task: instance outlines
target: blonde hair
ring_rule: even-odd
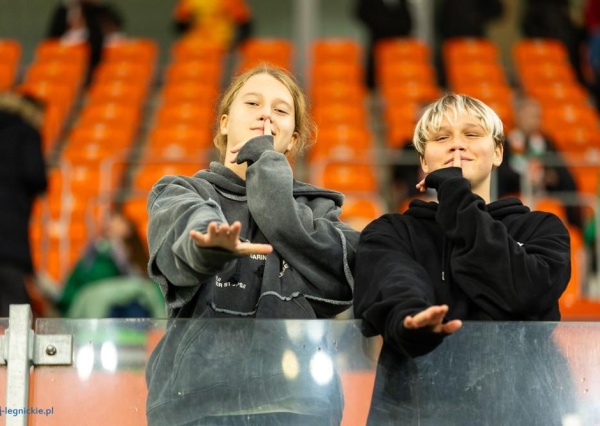
[[[307,98],[294,76],[284,69],[265,64],[261,64],[235,77],[229,86],[224,92],[219,103],[216,118],[216,130],[213,142],[219,151],[222,162],[225,158],[227,143],[227,136],[221,134],[219,125],[220,117],[224,114],[229,114],[230,108],[235,97],[241,88],[252,76],[260,74],[268,74],[283,84],[289,91],[292,97],[294,106],[295,131],[298,135],[297,141],[293,145],[288,155],[293,158],[299,155],[307,149],[314,143],[314,139],[316,132],[316,126],[310,114],[309,103]]]
[[[438,132],[446,115],[451,114],[455,120],[459,114],[467,113],[478,119],[485,131],[492,136],[496,147],[503,145],[505,139],[503,128],[503,124],[497,113],[480,100],[471,97],[463,94],[448,93],[436,101],[425,107],[416,125],[413,137],[413,144],[418,153],[423,157],[426,142],[431,140],[432,135]]]

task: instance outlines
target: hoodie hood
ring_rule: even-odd
[[[44,109],[41,103],[29,97],[10,92],[0,92],[0,111],[10,114],[0,116],[0,128],[13,124],[13,118],[9,115],[15,115],[19,117],[29,125],[37,129],[41,128],[44,116]]]
[[[210,163],[209,169],[205,170],[201,170],[193,176],[203,179],[211,183],[219,190],[234,194],[241,197],[245,197],[246,193],[246,182],[221,163],[216,161]],[[294,180],[293,185],[293,193],[294,197],[299,197],[316,198],[320,197],[333,200],[336,205],[341,207],[343,203],[344,197],[342,193],[317,187],[312,185]]]
[[[528,207],[522,204],[521,200],[516,197],[507,197],[491,203],[485,206],[486,211],[496,220],[501,220],[509,215],[526,213],[530,211]],[[437,202],[427,202],[422,200],[416,199],[409,204],[409,209],[403,214],[421,219],[427,219],[434,220],[439,206]]]

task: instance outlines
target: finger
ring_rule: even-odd
[[[229,231],[230,238],[235,240],[239,239],[240,234],[241,230],[241,224],[238,220],[230,226]]]
[[[269,244],[242,243],[237,246],[237,253],[245,255],[258,254],[270,254],[273,250],[272,246]]]
[[[422,179],[416,186],[416,187],[420,192],[424,192],[428,189],[427,188],[425,184],[425,179]]]
[[[219,226],[218,231],[219,234],[229,236],[229,226],[227,223],[223,223]]]
[[[442,326],[442,331],[447,334],[451,334],[455,332],[461,328],[462,326],[462,321],[460,320],[452,320]]]
[[[270,119],[265,119],[263,133],[265,135],[272,135],[271,123]]]
[[[210,222],[207,228],[206,234],[207,234],[209,238],[213,238],[218,235],[218,224],[215,222]]]
[[[454,157],[453,166],[456,167],[461,167],[461,152],[458,150],[457,149],[454,153]]]

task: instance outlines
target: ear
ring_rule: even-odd
[[[494,151],[493,167],[494,169],[500,166],[503,160],[504,144],[501,144],[497,145]]]
[[[286,148],[286,152],[289,152],[297,142],[299,138],[299,136],[298,132],[294,132],[291,138],[291,140],[289,144],[288,144]]]
[[[223,114],[220,118],[220,124],[219,122],[220,129],[220,133],[223,135],[227,135],[228,133],[228,116],[227,114]]]
[[[419,158],[421,165],[421,167],[424,173],[427,174],[429,173],[429,168],[426,160],[424,156],[424,155],[419,154]]]

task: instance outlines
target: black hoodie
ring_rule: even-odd
[[[472,193],[469,182],[463,177],[459,168],[447,168],[431,173],[425,184],[437,190],[439,203],[414,200],[405,214],[387,214],[371,223],[362,233],[357,254],[354,307],[357,318],[362,318],[366,335],[382,334],[386,345],[411,356],[426,354],[441,343],[444,335],[426,330],[408,330],[403,327],[404,317],[418,313],[433,305],[447,304],[450,308],[446,319],[507,321],[514,320],[556,321],[560,319],[558,301],[570,278],[570,243],[568,231],[558,217],[549,213],[531,211],[516,198],[503,199],[487,205],[481,197]]]

